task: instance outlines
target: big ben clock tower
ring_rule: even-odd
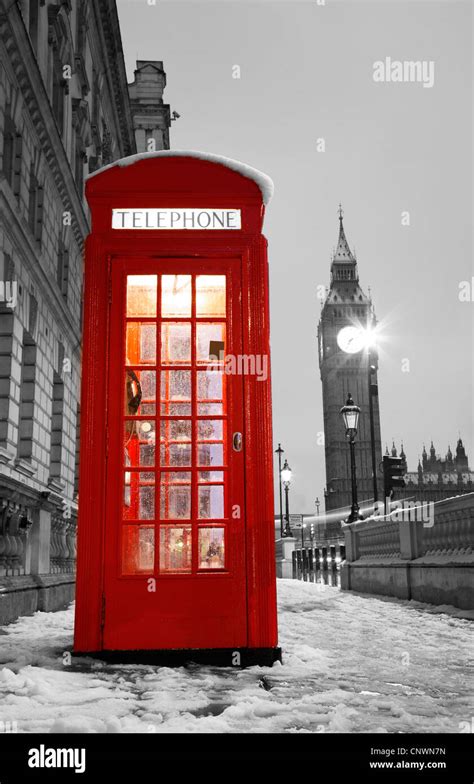
[[[332,259],[330,287],[322,309],[318,330],[319,362],[322,383],[325,443],[326,481],[326,511],[351,506],[351,487],[350,454],[340,411],[350,393],[360,409],[359,427],[355,447],[358,502],[374,498],[370,414],[370,394],[373,406],[373,425],[375,449],[375,464],[377,471],[382,460],[379,411],[377,391],[377,359],[375,347],[368,348],[367,331],[375,328],[376,322],[371,300],[360,287],[356,256],[350,250],[343,227],[343,213],[340,205],[339,212],[339,235],[337,247]],[[380,479],[377,474],[379,501],[383,495]]]

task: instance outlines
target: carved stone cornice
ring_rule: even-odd
[[[89,108],[88,102],[84,99],[72,98],[72,122],[73,126],[83,140],[84,146],[89,146],[91,142],[91,132]]]
[[[15,457],[15,454],[2,447],[0,447],[0,464],[2,464],[7,465],[12,463]]]
[[[82,97],[85,98],[90,91],[90,86],[83,55],[81,54],[76,54],[74,60],[76,73],[78,77],[81,89]]]
[[[30,461],[21,458],[17,458],[14,462],[15,468],[18,472],[28,477],[33,477],[37,472],[37,465]]]
[[[155,104],[148,104],[144,105],[138,101],[131,100],[131,106],[132,112],[134,116],[151,116],[156,115],[163,116],[169,123],[169,128],[171,124],[170,113],[170,104],[159,103]]]
[[[48,487],[55,493],[59,494],[63,492],[65,488],[65,484],[61,481],[55,477],[50,477],[48,483]]]

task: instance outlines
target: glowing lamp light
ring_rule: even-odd
[[[290,485],[292,478],[292,472],[287,460],[286,459],[283,467],[281,471],[281,478],[284,485],[288,487]]]
[[[357,433],[360,409],[354,402],[350,393],[349,394],[346,403],[340,410],[345,425],[346,433]]]

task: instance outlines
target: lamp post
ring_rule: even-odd
[[[289,487],[291,483],[292,476],[292,472],[287,460],[285,459],[284,465],[281,471],[281,478],[285,491],[285,518],[286,522],[284,535],[291,538],[292,534],[290,525],[289,508]]]
[[[348,523],[353,522],[359,518],[359,507],[357,499],[356,467],[355,464],[355,438],[357,433],[360,409],[354,402],[349,392],[346,405],[341,408],[340,412],[343,418],[346,431],[346,436],[349,442],[351,466],[351,477],[352,499],[351,512],[347,520]]]
[[[315,500],[316,511],[317,519],[318,517],[317,526],[317,535],[319,539],[320,537],[320,524],[319,520],[320,508],[320,501],[318,496]]]
[[[279,483],[279,498],[280,520],[280,533],[282,539],[284,535],[283,517],[282,498],[282,477],[281,456],[284,451],[281,447],[280,442],[274,453],[278,454],[278,461]]]

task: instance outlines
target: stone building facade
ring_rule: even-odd
[[[136,147],[138,152],[151,152],[155,150],[169,149],[169,130],[171,123],[170,106],[163,101],[163,92],[166,85],[166,75],[161,61],[137,61],[134,80],[129,86],[129,93],[134,125]],[[178,115],[174,113],[174,120]]]
[[[374,497],[369,406],[369,394],[373,396],[376,466],[382,462],[377,377],[378,364],[375,349],[369,353],[364,345],[351,345],[350,333],[347,342],[348,328],[375,330],[376,320],[371,298],[361,289],[356,258],[349,246],[344,231],[342,211],[340,207],[338,244],[332,258],[330,286],[322,308],[318,330],[319,364],[322,384],[325,446],[326,478],[325,501],[326,511],[351,507],[350,454],[340,410],[351,392],[354,402],[361,408],[355,450],[358,498],[359,503]],[[369,383],[369,363],[373,370]],[[378,493],[381,499],[383,492],[381,487]]]
[[[418,462],[417,471],[409,471],[407,465],[407,458],[402,444],[399,454],[393,442],[390,452],[387,445],[385,454],[395,457],[401,457],[404,461],[406,470],[405,477],[406,487],[394,490],[394,500],[408,499],[416,501],[437,501],[474,492],[474,473],[469,466],[469,462],[462,439],[459,436],[454,454],[449,446],[444,459],[438,454],[432,442],[428,453],[424,444],[421,458]]]
[[[83,194],[85,176],[101,166],[137,151],[132,104],[129,97],[115,0],[0,0],[0,623],[37,609],[53,609],[63,605],[73,596],[77,508],[82,286],[82,246],[88,231],[88,213]],[[169,109],[160,120],[162,149],[168,147]],[[159,72],[160,102],[165,78],[161,63],[141,63],[140,68],[151,65],[152,75]]]

